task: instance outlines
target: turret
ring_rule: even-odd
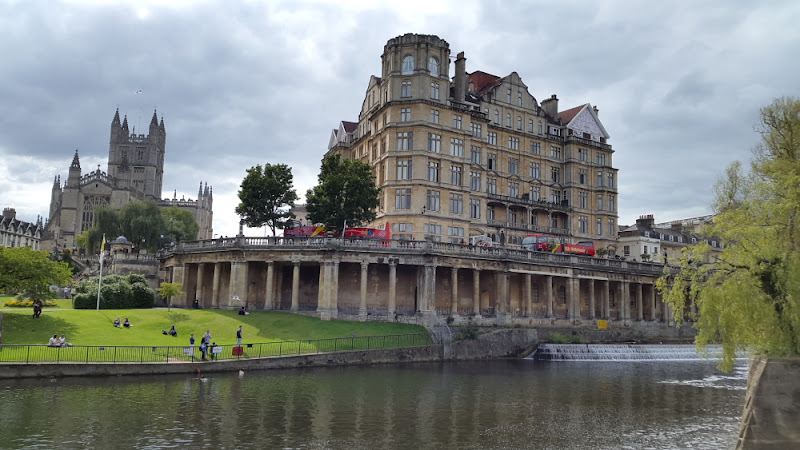
[[[70,165],[68,178],[66,186],[71,187],[78,187],[81,175],[81,168],[79,160],[78,150],[76,149],[71,165]]]

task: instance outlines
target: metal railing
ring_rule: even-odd
[[[193,363],[204,361],[200,346],[71,346],[53,347],[46,345],[0,345],[0,363],[50,363],[81,364],[104,363]],[[246,343],[241,346],[242,354],[234,354],[236,345],[219,345],[207,352],[206,359],[212,361],[264,358],[364,350],[430,346],[441,342],[435,334],[422,333],[412,334],[376,336],[358,336],[337,338],[285,341],[261,343]]]

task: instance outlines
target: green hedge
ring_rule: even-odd
[[[103,277],[100,299],[100,309],[108,309],[153,308],[155,300],[154,291],[148,286],[145,277],[136,273],[127,276],[111,275]],[[97,307],[98,277],[93,277],[78,284],[73,300],[74,309],[93,309]]]

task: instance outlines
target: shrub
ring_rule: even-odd
[[[127,276],[111,275],[103,277],[100,298],[100,309],[109,309],[153,308],[155,296],[153,290],[147,285],[145,277],[136,273]],[[97,299],[98,279],[95,277],[78,284],[73,300],[74,309],[92,309],[97,307]]]
[[[5,303],[5,307],[21,307],[19,308],[33,307],[34,301],[32,300],[22,300],[19,299],[15,300],[11,300]],[[42,300],[42,306],[47,307],[58,307],[58,303],[54,301]]]
[[[569,343],[570,341],[570,337],[560,333],[552,333],[548,338],[548,342],[551,343],[558,344],[562,344]]]
[[[466,325],[462,327],[461,334],[463,338],[469,340],[473,340],[477,339],[479,333],[479,329],[477,323],[469,319]]]

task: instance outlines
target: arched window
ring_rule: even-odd
[[[429,71],[432,76],[438,76],[439,74],[439,63],[437,59],[433,57],[429,57]]]
[[[415,64],[414,57],[409,55],[409,56],[404,57],[402,61],[402,74],[411,74],[413,73]]]

